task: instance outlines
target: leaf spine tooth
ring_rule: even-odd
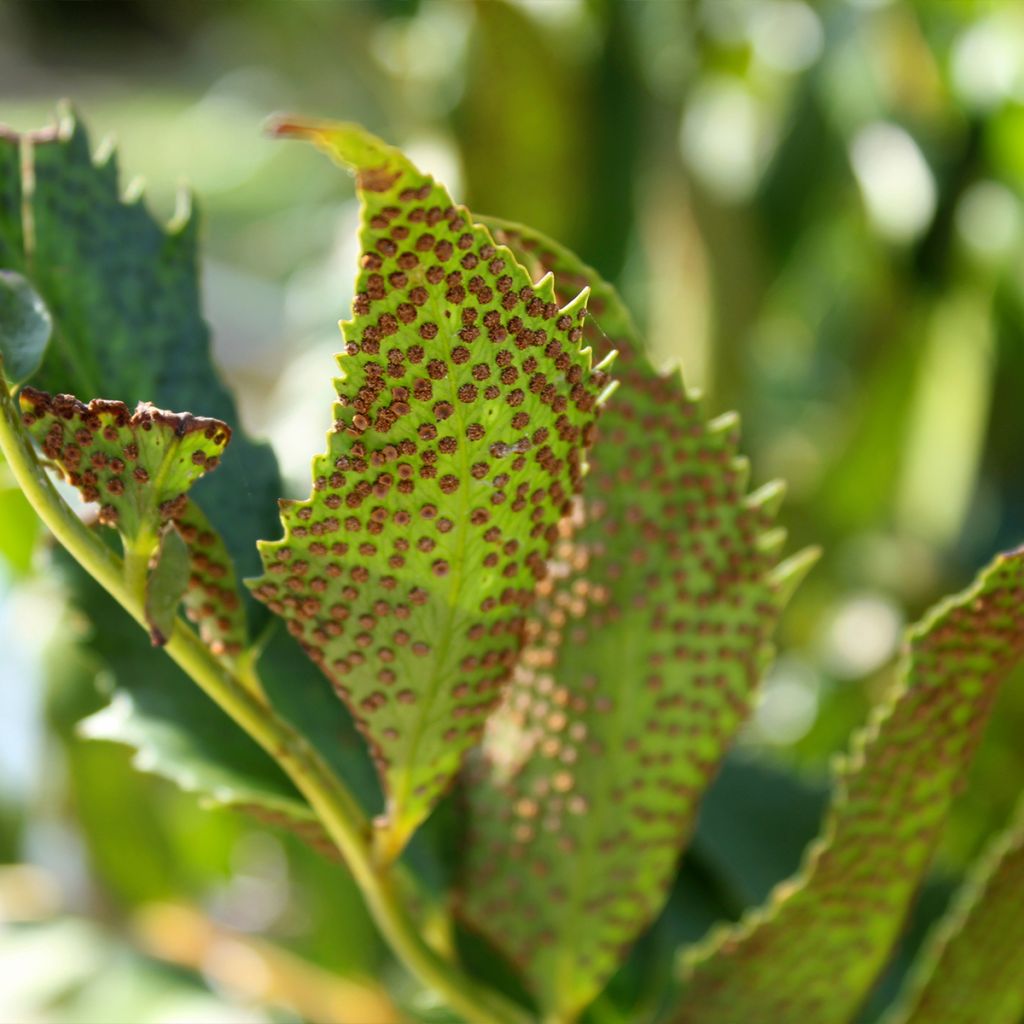
[[[591,294],[591,290],[590,286],[585,286],[575,297],[567,302],[559,311],[562,314],[572,315],[578,312],[580,308],[586,308]],[[553,278],[553,275],[549,272],[542,281],[548,278]]]
[[[145,178],[141,174],[132,179],[124,189],[121,200],[124,205],[135,205],[141,202],[144,196],[145,190]]]
[[[196,221],[197,206],[193,191],[186,183],[181,182],[175,192],[175,208],[166,226],[167,233],[177,236],[182,236],[195,229]]]
[[[755,543],[756,548],[763,553],[773,557],[778,555],[784,547],[787,535],[786,529],[782,527],[775,527],[775,528],[759,534]]]
[[[753,510],[759,509],[769,515],[777,514],[785,497],[786,485],[783,480],[772,480],[744,497],[743,501],[746,506]]]
[[[607,353],[597,365],[592,368],[596,370],[604,372],[608,370],[615,362],[619,356],[619,352],[616,348]]]
[[[550,302],[555,301],[555,280],[553,272],[549,271],[533,284],[533,289],[536,294]]]
[[[729,464],[732,471],[736,477],[736,489],[738,493],[744,493],[748,487],[751,471],[751,466],[749,458],[744,455],[738,455],[731,460]]]
[[[108,133],[101,140],[93,152],[92,161],[95,168],[106,171],[116,170],[117,138],[114,133]]]
[[[65,97],[58,101],[56,112],[56,122],[55,126],[59,140],[65,142],[73,136],[79,125],[79,119],[76,108],[69,98]]]
[[[738,430],[740,426],[740,418],[738,413],[734,411],[727,411],[712,419],[707,422],[707,430],[710,435],[714,435],[727,433],[733,430]]]
[[[790,556],[775,566],[770,575],[772,584],[776,589],[776,599],[780,608],[787,605],[793,594],[814,567],[822,555],[822,549],[818,546],[809,546]]]
[[[597,406],[602,407],[608,402],[612,395],[616,392],[620,385],[620,380],[612,380],[599,395],[596,401]]]

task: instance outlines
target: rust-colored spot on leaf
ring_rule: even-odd
[[[401,172],[389,170],[385,165],[380,167],[363,169],[358,172],[357,177],[358,186],[365,191],[382,193],[390,190],[401,177]]]

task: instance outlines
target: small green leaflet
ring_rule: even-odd
[[[164,645],[171,634],[183,596],[188,586],[190,577],[188,545],[171,523],[164,532],[153,564],[146,581],[145,615],[154,647]]]
[[[920,967],[910,984],[908,997],[886,1020],[887,1024],[1020,1024],[1024,1014],[1024,807],[1022,798],[1009,828],[996,840],[977,865],[921,955]]]
[[[518,964],[546,1014],[571,1021],[600,992],[637,936],[660,910],[691,829],[699,799],[748,712],[780,611],[809,557],[781,566],[776,563],[785,534],[774,525],[781,488],[746,495],[747,466],[737,453],[737,422],[732,415],[709,421],[675,375],[661,377],[651,369],[629,317],[614,290],[568,251],[529,230],[498,223],[494,230],[538,273],[554,271],[558,290],[591,285],[594,315],[587,334],[595,349],[618,348],[620,385],[602,417],[576,536],[564,535],[530,623],[529,642],[500,711],[493,717],[467,778],[471,818],[461,901],[462,914]]]
[[[42,300],[23,276],[13,272],[0,270],[0,366],[9,384],[16,385],[24,382],[33,375],[41,363],[52,333],[52,320]]]
[[[935,849],[952,800],[970,762],[1000,687],[1024,654],[1024,549],[998,557],[968,590],[941,605],[910,633],[902,680],[854,743],[839,771],[829,817],[800,874],[777,888],[768,904],[736,925],[719,931],[684,957],[684,992],[673,1024],[733,1024],[738,1021],[772,1024],[837,1024],[849,1021],[864,1000],[886,960]]]
[[[162,643],[168,636],[179,606],[183,603],[187,617],[197,625],[202,640],[215,655],[230,662],[242,653],[246,642],[246,619],[232,563],[222,539],[212,528],[199,506],[189,499],[181,515],[164,531],[157,561],[147,581],[146,611],[154,643]]]
[[[222,538],[213,528],[200,506],[190,498],[182,514],[176,521],[176,529],[188,544],[190,578],[183,598],[186,616],[198,626],[201,638],[208,648],[219,657],[234,658],[241,654],[247,642],[247,627],[245,609],[241,599],[233,563]]]
[[[99,521],[118,530],[127,550],[152,548],[166,525],[183,514],[188,502],[186,492],[203,474],[217,468],[232,431],[218,420],[181,413],[167,412],[141,402],[133,414],[120,402],[96,399],[86,404],[69,395],[52,396],[34,388],[24,388],[19,397],[23,423],[40,446],[45,457],[57,464],[70,484],[79,490],[84,500],[100,504]]]
[[[379,838],[381,857],[394,858],[452,780],[467,749],[477,741],[522,646],[525,614],[572,495],[578,489],[606,376],[581,345],[586,293],[559,308],[550,279],[534,286],[523,266],[434,181],[418,171],[402,154],[356,126],[280,120],[274,134],[308,139],[355,172],[363,211],[360,235],[362,254],[352,320],[342,325],[346,346],[328,452],[314,460],[312,498],[283,504],[284,540],[260,544],[267,573],[253,583],[253,592],[280,616],[334,685],[369,740],[387,794]]]

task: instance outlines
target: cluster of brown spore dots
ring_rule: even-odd
[[[582,349],[583,298],[560,308],[549,285],[536,288],[512,256],[431,181],[401,163],[398,175],[381,168],[363,183],[362,255],[352,321],[344,325],[345,355],[329,451],[315,462],[312,498],[283,506],[284,540],[261,545],[266,571],[253,592],[279,615],[349,706],[370,744],[386,787],[391,817],[422,818],[450,781],[466,748],[479,738],[486,716],[494,709],[521,646],[525,617],[562,517],[579,485],[605,378]]]
[[[38,442],[44,455],[58,466],[69,483],[77,488],[85,501],[100,504],[99,521],[116,529],[129,541],[145,530],[155,537],[167,522],[181,518],[188,501],[186,491],[197,478],[216,468],[232,433],[220,420],[161,410],[141,402],[133,413],[121,402],[97,399],[86,404],[71,395],[51,395],[27,386],[20,394],[23,423]]]
[[[505,699],[488,728],[481,757],[473,759],[468,866],[460,899],[463,914],[519,964],[544,1005],[577,1010],[603,987],[638,934],[659,909],[692,825],[697,802],[749,708],[779,607],[773,581],[774,557],[761,540],[774,525],[772,511],[746,496],[746,468],[737,457],[738,436],[734,421],[709,422],[675,379],[658,377],[614,318],[601,324],[613,337],[588,336],[596,351],[612,343],[620,352],[615,372],[621,383],[603,416],[575,536],[567,524],[529,626],[529,642]]]
[[[715,956],[697,965],[677,1024],[749,1019],[755,1012],[767,1020],[845,1021],[843,1011],[862,1002],[897,939],[908,908],[941,839],[950,804],[961,787],[1001,687],[1024,658],[1024,550],[1000,557],[978,586],[946,605],[914,632],[904,667],[905,690],[895,690],[883,718],[858,736],[837,785],[826,829],[827,845],[818,848],[798,883],[786,885],[772,914],[740,934],[729,934]]]
[[[201,638],[214,654],[220,657],[233,658],[240,654],[248,640],[245,611],[239,593],[233,564],[222,539],[212,527],[197,504],[190,500],[175,525],[188,546],[190,561],[190,580],[183,602],[187,616],[198,626]]]

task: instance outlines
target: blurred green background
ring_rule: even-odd
[[[508,0],[177,2],[0,3],[0,121],[24,130],[50,122],[55,100],[73,98],[95,138],[116,137],[125,185],[141,174],[153,210],[169,218],[183,182],[196,190],[205,219],[204,291],[219,366],[239,397],[245,427],[273,443],[293,496],[306,494],[309,462],[328,425],[337,319],[347,314],[355,262],[356,207],[346,178],[304,149],[263,139],[260,122],[278,110],[356,120],[404,148],[475,210],[529,223],[566,242],[622,287],[657,353],[682,360],[688,385],[704,390],[712,412],[739,409],[756,482],[785,478],[791,547],[820,542],[826,555],[794,601],[741,756],[714,790],[677,893],[681,923],[665,925],[670,939],[694,938],[716,917],[735,915],[793,869],[801,846],[815,830],[829,763],[889,681],[904,627],[997,552],[1024,540],[1024,3],[957,0]],[[32,517],[0,467],[0,861],[0,1021],[384,1021],[435,1013],[405,990],[342,870],[284,838],[132,771],[125,750],[78,739],[73,724],[100,704],[107,667],[77,645],[86,627],[69,609]],[[906,945],[911,949],[965,864],[1006,817],[1024,778],[1024,685],[1009,687],[959,805]],[[898,968],[864,1015],[869,1021],[891,991]]]

